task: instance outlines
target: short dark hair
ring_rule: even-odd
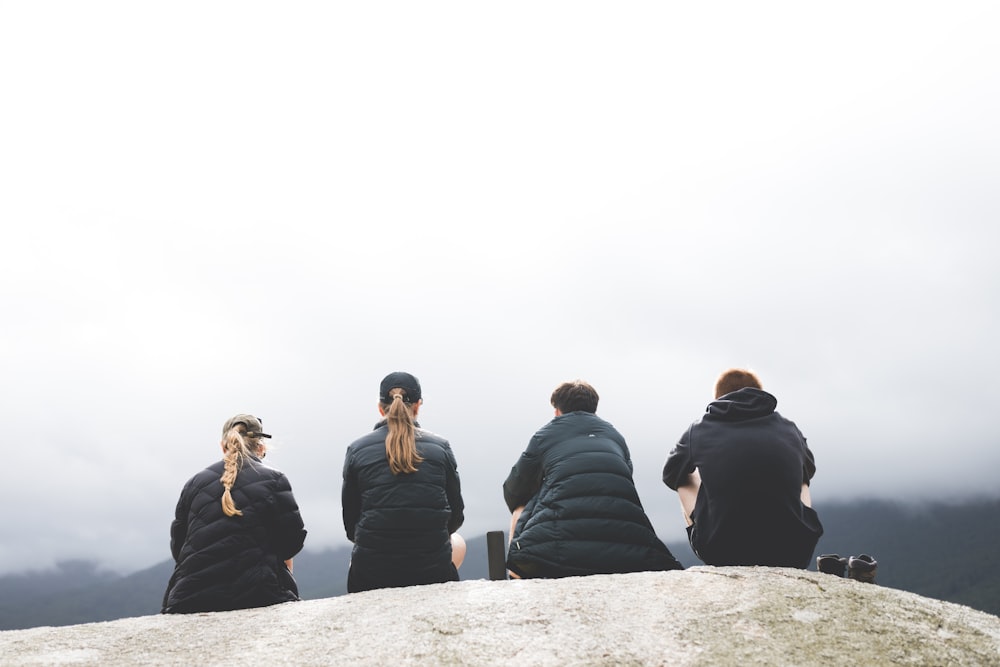
[[[564,382],[555,389],[550,397],[551,405],[563,414],[576,411],[595,413],[598,405],[599,397],[595,389],[589,383],[579,380]]]
[[[743,369],[737,369],[733,368],[722,373],[717,380],[715,388],[715,397],[719,398],[727,394],[737,390],[750,387],[751,388],[762,389],[761,383],[758,377],[751,371]]]

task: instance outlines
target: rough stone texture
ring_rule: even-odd
[[[183,616],[151,616],[57,628],[40,628],[0,632],[0,665],[212,665],[216,664],[329,665],[748,665],[1000,665],[1000,618],[967,607],[925,598],[909,593],[811,572],[773,568],[696,568],[684,571],[509,582],[472,581],[372,592],[252,610]]]

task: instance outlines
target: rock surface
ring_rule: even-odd
[[[508,582],[473,581],[370,592],[259,609],[185,616],[150,616],[56,628],[47,627],[0,632],[0,665],[218,665],[259,664],[282,665],[750,665],[1000,665],[1000,618],[959,605],[929,599],[905,592],[806,571],[771,568],[695,568],[683,571]]]

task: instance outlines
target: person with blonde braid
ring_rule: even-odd
[[[252,415],[239,414],[225,422],[221,444],[224,458],[192,477],[183,487],[171,527],[171,551],[176,564],[162,601],[162,613],[191,613],[260,607],[299,599],[297,585],[292,575],[292,559],[303,547],[306,531],[288,479],[283,473],[262,463],[267,450],[263,440],[272,437],[263,432],[261,421]]]
[[[354,543],[347,585],[349,593],[375,589],[457,581],[459,568],[465,555],[465,542],[456,532],[464,520],[464,507],[455,457],[447,440],[421,428],[416,420],[423,399],[418,379],[406,372],[394,372],[384,378],[380,386],[378,409],[382,418],[372,432],[354,441],[347,449],[343,473],[342,500],[343,519],[347,537]]]

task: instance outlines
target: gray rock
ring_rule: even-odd
[[[4,665],[333,665],[868,665],[1000,665],[1000,618],[967,607],[925,598],[910,593],[812,572],[774,568],[694,568],[684,571],[508,582],[474,581],[377,591],[250,610],[182,616],[151,616],[57,628],[39,628],[0,632],[0,662]]]

